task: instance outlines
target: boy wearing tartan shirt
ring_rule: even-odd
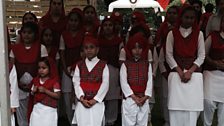
[[[130,38],[125,48],[130,52],[126,52],[130,54],[131,54],[132,57],[130,58],[122,64],[120,72],[120,76],[121,88],[124,95],[124,98],[122,102],[122,125],[125,126],[136,126],[138,125],[147,126],[149,109],[149,100],[148,100],[152,95],[152,70],[151,65],[147,60],[143,60],[142,57],[147,54],[149,48],[148,48],[146,44],[145,44],[147,40],[143,35],[142,33],[137,33],[132,37]]]
[[[99,49],[98,45],[98,40],[93,37],[94,36],[88,35],[84,38],[83,46],[84,52],[86,56],[86,59],[82,61],[78,62],[74,73],[73,80],[75,91],[76,96],[78,100],[78,102],[75,109],[75,113],[74,117],[76,117],[78,126],[101,126],[103,122],[105,107],[103,100],[109,88],[109,71],[105,61],[100,60],[97,56]]]

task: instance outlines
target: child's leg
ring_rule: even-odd
[[[128,98],[123,100],[122,103],[122,126],[135,126],[136,124],[136,120],[137,114],[139,110],[139,108],[136,103],[131,99],[133,98],[128,97]]]
[[[204,126],[211,126],[212,124],[214,114],[215,110],[217,107],[216,108],[216,103],[210,100],[205,99],[204,102],[204,110],[203,114]]]
[[[218,126],[224,126],[224,103],[220,103],[222,102],[218,103],[218,113],[217,111],[218,119]]]
[[[149,107],[148,99],[142,107],[140,107],[140,108],[137,115],[137,122],[136,126],[147,126],[148,122],[148,116],[150,112],[151,114]]]

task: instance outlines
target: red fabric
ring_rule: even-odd
[[[121,13],[117,12],[112,12],[111,17],[110,18],[114,21],[118,21],[121,25],[123,22],[123,15],[122,17]]]
[[[83,44],[84,45],[90,43],[95,45],[98,46],[99,46],[99,42],[92,34],[88,34],[84,37]]]
[[[76,37],[73,37],[70,31],[64,31],[62,34],[66,47],[71,48],[80,47],[82,44],[84,36],[84,31],[83,30],[79,30],[79,32],[78,30],[75,36]]]
[[[145,23],[146,22],[144,14],[138,11],[134,11],[132,14],[132,18],[135,18],[138,23],[142,22]]]
[[[50,52],[48,52],[48,57],[52,58],[52,59],[56,60],[56,56],[58,52],[58,48],[57,48],[54,46],[52,46]]]
[[[203,14],[202,15],[200,21],[202,22],[201,29],[205,31],[208,21],[210,17],[213,13],[205,13]]]
[[[217,60],[222,60],[224,57],[224,41],[222,37],[221,37],[219,32],[215,32],[211,33],[211,35],[212,41],[210,50],[209,54],[212,59]]]
[[[85,94],[85,96],[88,100],[89,99],[95,98],[94,97],[97,93],[102,82],[103,73],[104,67],[105,69],[106,62],[105,62],[101,60],[94,66],[94,68],[89,72],[87,67],[85,61],[80,61],[78,64],[78,65],[80,72],[80,83],[83,90]]]
[[[177,56],[186,58],[190,58],[195,57],[197,56],[198,40],[199,33],[200,31],[196,29],[193,29],[191,34],[185,38],[182,36],[178,28],[174,28],[173,30],[174,40],[174,54]]]
[[[141,44],[139,45],[143,48],[142,52],[141,59],[148,60],[148,55],[149,47],[147,39],[143,36],[143,34],[139,32],[138,34],[137,32],[134,36],[130,37],[124,49],[125,49],[126,54],[126,58],[130,60],[131,58],[132,60],[133,56],[131,50],[135,47],[136,43]]]
[[[136,94],[142,94],[144,95],[146,89],[148,78],[148,65],[149,65],[148,61],[140,61],[136,62],[132,61],[125,61],[125,64],[127,68],[127,76],[128,84],[129,84],[131,88],[135,95]]]
[[[54,31],[54,36],[53,41],[56,42],[52,44],[58,48],[60,40],[60,37],[62,32],[65,28],[66,26],[66,21],[67,23],[65,16],[64,4],[63,2],[62,9],[62,13],[60,19],[56,22],[53,21],[50,13],[51,9],[50,6],[48,12],[40,19],[39,23],[40,29],[40,33],[44,28],[48,28],[52,29],[53,33]]]
[[[55,108],[57,107],[57,100],[44,93],[36,92],[34,96],[34,104],[38,103],[39,102],[47,106],[49,106]],[[51,92],[55,92],[54,91],[55,88],[60,89],[60,87],[57,81],[53,79],[49,79],[44,82],[44,84],[40,84],[40,78],[38,77],[36,78],[34,78],[32,82],[34,86],[38,86],[36,87],[42,86],[47,89],[51,91]]]
[[[166,39],[168,34],[170,30],[168,26],[168,23],[167,22],[163,22],[160,26],[156,34],[155,41],[155,43],[156,45],[160,43],[161,44],[159,48],[162,48],[165,43],[166,43]]]
[[[119,48],[120,44],[122,41],[122,39],[120,37],[116,36],[114,37],[110,40],[109,40],[105,38],[99,38],[100,47],[98,55],[100,59],[107,61],[107,63],[114,66],[115,67],[119,67],[119,50],[120,52]]]
[[[60,77],[58,71],[58,67],[57,67],[55,59],[54,59],[50,57],[48,57],[48,59],[50,66],[51,70],[50,68],[50,77],[58,81],[60,81]]]
[[[15,59],[22,63],[31,63],[35,62],[38,57],[39,57],[40,51],[40,43],[38,42],[34,42],[31,47],[30,49],[26,49],[24,44],[23,43],[19,43],[15,45],[12,48],[14,56],[15,54]]]
[[[157,1],[161,6],[164,10],[165,10],[168,5],[170,1],[171,0],[157,0]]]

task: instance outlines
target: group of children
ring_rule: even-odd
[[[204,126],[211,126],[215,109],[218,109],[218,126],[224,126],[223,116],[224,114],[224,97],[222,91],[224,87],[222,86],[224,63],[223,59],[224,37],[224,0],[217,0],[216,2],[218,13],[212,15],[210,10],[214,8],[210,5],[206,7],[209,12],[202,14],[197,7],[202,7],[201,1],[196,0],[190,5],[184,5],[180,7],[174,6],[170,7],[167,11],[165,20],[158,29],[155,38],[153,39],[143,13],[138,11],[134,11],[131,16],[131,27],[125,38],[122,32],[122,15],[117,12],[113,12],[110,18],[105,18],[100,24],[94,7],[89,5],[82,10],[74,8],[66,16],[64,11],[63,0],[50,0],[50,7],[46,15],[41,18],[39,22],[34,14],[29,12],[24,15],[22,21],[22,26],[15,44],[10,46],[9,60],[12,65],[10,65],[10,73],[11,95],[12,113],[16,112],[17,122],[19,126],[57,126],[58,122],[58,115],[62,110],[71,125],[76,124],[79,126],[91,126],[114,125],[118,117],[118,113],[122,112],[122,126],[147,126],[151,119],[151,112],[154,94],[155,78],[159,76],[162,81],[161,100],[165,122],[164,126],[196,126],[200,112],[203,111],[202,115]],[[158,65],[160,73],[156,73]],[[15,120],[11,123],[15,126]],[[209,36],[204,38],[204,34]],[[121,100],[121,110],[119,105]]]

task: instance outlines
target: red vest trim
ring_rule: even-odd
[[[100,60],[90,72],[88,71],[85,61],[80,61],[78,64],[78,65],[80,72],[80,85],[83,90],[85,94],[85,98],[90,100],[91,98],[92,100],[97,93],[101,85],[102,81],[103,71],[106,65],[106,62],[101,60]]]

